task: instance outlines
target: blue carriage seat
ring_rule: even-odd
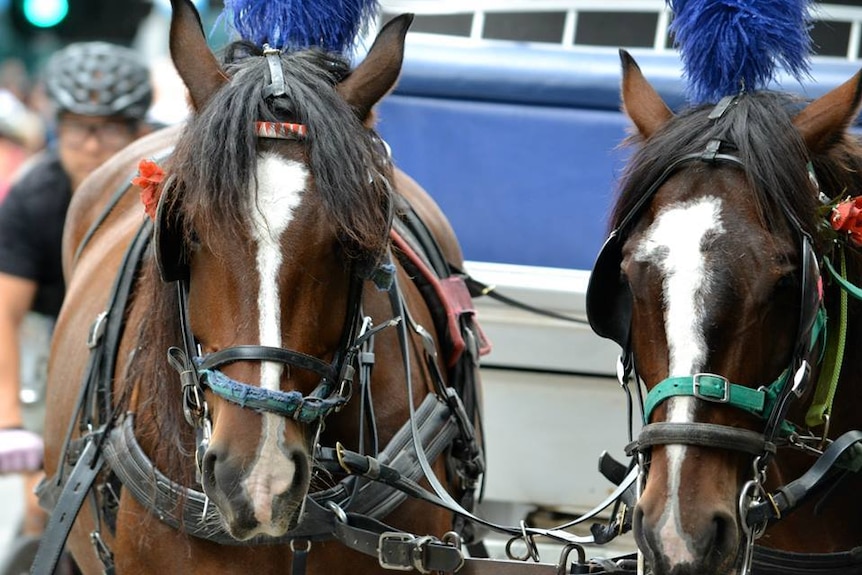
[[[620,110],[620,61],[616,51],[604,48],[546,46],[505,42],[477,42],[459,38],[409,34],[403,72],[397,88],[379,107],[379,131],[392,147],[395,161],[431,193],[451,220],[468,260],[589,270],[607,232],[607,219],[627,150],[620,147],[630,123]],[[632,50],[647,77],[674,110],[685,104],[680,62],[674,52],[655,53],[648,50]],[[852,62],[818,61],[814,65],[811,84],[785,83],[782,88],[814,98],[849,78],[856,71]]]

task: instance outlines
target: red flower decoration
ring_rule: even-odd
[[[146,212],[151,219],[155,221],[156,209],[159,201],[161,190],[161,184],[164,179],[165,174],[161,167],[155,162],[147,159],[142,159],[139,163],[138,170],[139,176],[131,180],[132,185],[139,187],[141,189],[140,196]]]
[[[853,244],[857,246],[862,246],[862,196],[858,196],[844,201],[838,204],[833,208],[830,219],[830,222],[834,230],[846,233]]]

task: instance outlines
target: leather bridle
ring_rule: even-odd
[[[812,240],[785,203],[779,203],[787,221],[798,237],[800,260],[800,316],[790,364],[770,385],[754,389],[733,383],[721,375],[702,373],[665,379],[651,389],[642,403],[644,422],[639,437],[625,449],[629,455],[637,454],[643,481],[651,448],[660,445],[692,445],[740,452],[753,457],[753,478],[745,484],[739,496],[739,513],[746,542],[743,559],[743,573],[750,569],[755,539],[765,531],[764,509],[772,502],[776,512],[769,519],[781,516],[773,498],[764,487],[767,465],[780,443],[789,443],[798,431],[785,417],[793,399],[803,396],[811,377],[811,361],[817,361],[825,322],[825,313],[819,289],[820,271]],[[702,151],[683,155],[672,161],[650,185],[611,233],[600,251],[589,282],[586,298],[587,315],[591,326],[598,335],[611,339],[623,348],[618,367],[618,378],[624,390],[636,368],[631,345],[632,296],[628,286],[620,276],[623,246],[632,228],[656,194],[669,178],[684,168],[693,164],[728,165],[745,171],[745,163],[735,154],[733,145],[718,139],[710,139]],[[649,422],[651,411],[669,397],[688,396],[702,401],[729,405],[758,417],[765,422],[762,432],[703,422]],[[710,113],[711,120],[719,118],[733,107],[735,97],[726,97]],[[817,474],[816,480],[799,478],[806,486],[821,481],[824,474]],[[785,509],[796,505],[796,500]]]

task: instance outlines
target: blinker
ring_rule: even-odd
[[[586,315],[592,329],[598,335],[612,340],[622,348],[628,348],[632,310],[631,294],[627,285],[620,279],[620,263],[622,259],[622,241],[616,229],[606,240],[596,260],[589,281],[586,294]]]

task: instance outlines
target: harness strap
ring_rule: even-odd
[[[842,274],[837,271],[831,261],[826,257],[824,257],[824,261],[828,270],[829,270],[831,276],[841,287],[845,291],[856,299],[858,300],[862,300],[862,289],[848,281]]]
[[[862,575],[862,546],[856,547],[848,551],[825,553],[798,553],[756,546],[754,552],[752,567],[754,572],[758,575]]]
[[[266,98],[282,96],[286,94],[285,87],[285,79],[281,59],[281,50],[270,47],[267,43],[263,45],[263,54],[267,61],[270,73],[270,84],[263,89],[263,97]]]
[[[431,485],[433,492],[426,490],[417,483],[403,478],[396,482],[388,484],[416,498],[443,508],[458,516],[500,532],[507,533],[518,539],[536,536],[543,536],[568,544],[581,544],[594,542],[594,536],[577,536],[564,530],[593,518],[619,498],[637,478],[639,472],[637,468],[633,469],[626,478],[601,504],[589,512],[566,524],[550,529],[528,528],[524,526],[517,528],[498,525],[475,515],[458,504],[440,483],[430,466],[428,458],[418,439],[412,400],[413,394],[407,328],[407,323],[402,321],[398,330],[399,342],[407,376],[405,382],[410,412],[409,422],[416,458],[420,465],[427,481]],[[406,316],[399,289],[390,290],[390,300],[394,315]]]
[[[286,364],[313,372],[333,383],[337,377],[336,369],[331,365],[313,356],[300,352],[284,348],[258,345],[236,345],[204,356],[199,365],[199,370],[212,370],[227,364],[242,361],[272,361]]]
[[[243,544],[232,537],[222,528],[217,507],[207,502],[207,496],[201,491],[180,485],[166,476],[156,467],[139,445],[134,432],[134,413],[127,413],[120,425],[114,428],[104,446],[105,457],[109,465],[136,500],[164,523],[175,529],[181,529],[190,535],[220,544],[233,545]],[[446,449],[458,432],[457,426],[448,413],[450,408],[429,394],[415,412],[422,443],[431,457],[436,457]],[[299,538],[314,540],[330,538],[331,524],[312,511],[318,509],[325,514],[324,503],[346,500],[351,489],[345,479],[336,486],[311,495],[306,500],[308,518],[283,539],[264,538],[260,542],[269,544],[288,541]],[[387,488],[385,483],[370,482],[360,487],[350,507],[356,512],[382,518],[407,498],[407,494]],[[378,458],[402,476],[418,480],[421,476],[411,442],[411,433],[406,424],[394,436]],[[321,448],[315,457],[315,464],[332,473],[345,472],[334,449]]]
[[[811,427],[827,424],[839,380],[845,352],[848,316],[848,294],[852,295],[857,299],[862,299],[862,290],[846,280],[846,256],[842,245],[839,249],[840,259],[840,272],[836,270],[828,257],[823,257],[825,266],[832,277],[841,287],[839,295],[839,308],[838,329],[829,331],[827,335],[826,352],[826,362],[820,374],[815,388],[814,397],[805,417],[805,424]]]
[[[410,496],[447,510],[455,514],[499,532],[508,534],[516,538],[542,536],[567,544],[591,544],[595,539],[591,536],[578,536],[570,533],[565,530],[595,517],[614,502],[634,483],[638,476],[638,469],[634,468],[611,494],[592,510],[565,524],[548,529],[503,526],[476,516],[457,505],[453,505],[445,499],[421,486],[416,481],[406,477],[378,461],[374,462],[372,458],[344,450],[341,455],[342,467],[355,474],[368,477],[372,476],[378,481],[403,492]]]
[[[776,445],[768,440],[761,434],[748,430],[730,427],[723,425],[695,422],[660,422],[644,425],[637,440],[626,446],[625,451],[630,456],[637,452],[643,451],[657,445],[690,445],[730,450],[757,455],[776,452]]]
[[[74,522],[104,463],[103,451],[101,446],[104,435],[104,427],[88,436],[82,452],[79,457],[51,514],[48,524],[42,537],[30,572],[35,575],[50,575],[54,572]]]
[[[717,403],[724,403],[762,417],[767,405],[767,392],[763,390],[757,390],[729,382],[726,378],[718,375],[702,373],[692,375],[667,378],[659,383],[648,393],[644,409],[644,422],[648,423],[652,411],[661,403],[668,398],[676,396],[691,396],[707,401]],[[787,373],[783,373],[770,387],[783,385]]]
[[[347,514],[342,520],[336,521],[334,535],[343,545],[367,555],[377,556],[380,564],[383,568],[403,571],[415,569],[421,573],[441,572],[453,573],[459,570],[464,562],[464,556],[459,548],[430,536],[417,537],[411,534],[394,530],[389,526],[370,518],[360,515]]]
[[[500,293],[496,286],[483,283],[470,276],[465,272],[453,267],[456,272],[463,275],[463,276],[472,297],[481,297],[485,296],[521,310],[563,321],[584,325],[589,325],[588,320],[581,318],[559,313],[549,310],[533,306]]]
[[[113,421],[110,383],[126,307],[139,264],[151,237],[152,223],[148,218],[142,225],[126,251],[118,275],[113,284],[105,310],[97,319],[88,338],[90,354],[73,414],[69,422],[55,476],[44,480],[37,490],[42,507],[52,507],[51,517],[43,535],[37,555],[39,568],[31,572],[38,574],[53,573],[74,521],[103,464],[103,440]],[[83,433],[84,446],[70,474],[66,476],[68,458],[73,450],[73,435],[76,423]],[[98,431],[87,431],[88,427],[99,426]],[[110,377],[104,378],[110,368]]]
[[[797,479],[778,489],[760,502],[750,507],[745,519],[749,526],[763,525],[767,522],[773,522],[797,507],[820,486],[833,475],[836,466],[850,467],[852,471],[859,472],[862,468],[862,454],[858,451],[862,445],[862,431],[854,430],[845,433],[833,442],[829,446],[806,473]]]

